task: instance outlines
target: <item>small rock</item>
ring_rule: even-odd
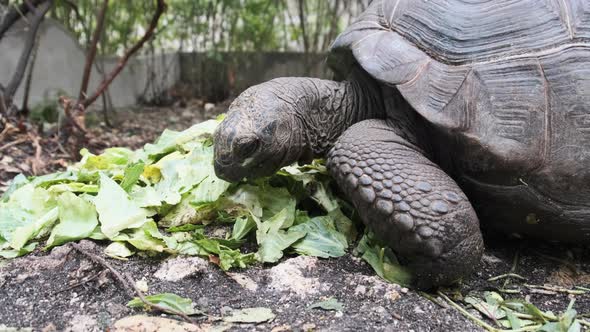
[[[144,293],[147,293],[149,289],[147,281],[144,276],[141,280],[136,281],[135,285],[138,289]]]
[[[271,332],[277,332],[292,331],[293,329],[288,325],[280,325],[282,326],[277,326],[272,329]]]
[[[209,263],[204,259],[197,257],[175,257],[177,258],[172,258],[165,261],[154,275],[157,279],[168,281],[178,281],[198,272],[205,272],[209,267]]]
[[[182,117],[186,118],[190,118],[194,117],[194,114],[192,110],[190,109],[185,109],[181,114]]]
[[[225,316],[231,314],[234,310],[234,309],[228,306],[223,306],[220,310],[221,315]]]
[[[196,302],[198,307],[201,308],[208,308],[210,303],[210,300],[208,298],[204,297],[199,297]]]
[[[484,253],[482,257],[482,261],[488,264],[492,265],[499,264],[503,262],[500,258],[497,257],[492,254]]]
[[[379,306],[374,309],[375,313],[377,313],[382,321],[391,320],[392,317],[390,313],[384,307],[380,306]]]
[[[235,281],[241,286],[244,288],[253,292],[257,290],[258,288],[258,284],[253,280],[247,276],[243,274],[237,273],[226,273],[229,277]]]
[[[355,289],[355,294],[367,297],[382,297],[390,301],[394,301],[401,297],[400,292],[403,292],[403,289],[398,285],[389,283],[384,281],[380,278],[375,276],[366,276],[354,276],[349,283],[358,285]]]
[[[206,103],[204,106],[204,108],[205,112],[209,112],[213,110],[215,108],[215,104],[211,103]]]
[[[418,314],[421,315],[419,314],[423,314],[426,312],[423,309],[418,306],[417,305],[414,309],[414,313]]]
[[[226,237],[227,231],[225,229],[221,228],[217,228],[212,232],[212,236],[215,237],[220,238],[224,238]]]
[[[94,316],[88,315],[75,315],[70,321],[68,327],[63,331],[70,332],[85,332],[102,331],[98,326],[97,321]]]
[[[42,328],[41,331],[44,332],[56,332],[57,330],[56,326],[52,323],[49,323],[49,324]],[[0,330],[2,330],[1,327]]]
[[[311,331],[315,329],[316,327],[316,325],[312,323],[307,323],[302,326],[302,327],[304,331]]]
[[[322,286],[317,278],[307,278],[303,276],[302,270],[307,270],[316,266],[317,258],[306,256],[298,256],[300,257],[291,258],[273,267],[269,272],[271,280],[270,287],[281,292],[291,292],[296,294],[301,297],[305,297],[311,294],[315,294],[319,292]]]
[[[181,332],[190,332],[205,331],[196,325],[171,319],[159,317],[153,317],[142,315],[137,315],[123,318],[119,320],[111,327],[110,331],[115,332],[127,332],[131,331],[154,332],[158,331]]]
[[[115,303],[111,303],[108,307],[107,305],[106,311],[112,316],[118,316],[122,315],[120,314],[129,310],[128,307],[125,306],[121,304]]]
[[[354,293],[355,295],[359,295],[364,296],[367,292],[366,286],[360,285],[355,288]]]

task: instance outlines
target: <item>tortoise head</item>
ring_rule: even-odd
[[[294,109],[295,105],[291,104],[280,98],[270,82],[250,88],[243,93],[230,105],[226,118],[219,126],[215,133],[214,141],[215,157],[215,172],[220,178],[230,181],[238,181],[244,178],[256,178],[271,175],[282,167],[299,159],[303,145],[303,138]]]

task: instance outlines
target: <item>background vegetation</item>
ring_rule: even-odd
[[[356,15],[366,8],[370,0],[167,0],[168,10],[162,18],[154,38],[151,42],[153,48],[164,50],[215,52],[224,51],[286,51],[319,52],[326,50],[333,39]],[[145,25],[154,11],[154,1],[111,1],[108,8],[105,33],[99,47],[104,54],[120,53],[141,36]],[[59,21],[76,34],[82,45],[88,45],[91,40],[93,30],[96,26],[96,12],[103,0],[56,0],[55,7],[48,15]]]

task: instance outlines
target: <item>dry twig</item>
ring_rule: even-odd
[[[38,175],[40,171],[44,168],[44,163],[41,158],[42,154],[42,148],[40,144],[39,143],[39,136],[35,133],[29,133],[28,137],[29,137],[31,141],[33,146],[35,147],[35,155],[31,162],[31,167],[34,175]]]
[[[29,139],[29,137],[25,137],[25,138],[18,139],[11,142],[7,143],[0,147],[0,152],[5,150],[13,146],[14,146],[27,142]]]
[[[94,280],[100,277],[106,270],[104,270],[90,277],[84,278],[80,281],[60,290],[58,290],[50,294],[51,296],[71,290],[81,286]]]
[[[181,317],[186,321],[195,325],[195,321],[190,318],[189,316],[182,312],[160,306],[149,301],[146,298],[142,291],[138,289],[133,279],[129,275],[123,274],[118,271],[103,258],[84,249],[78,243],[71,243],[72,247],[77,251],[87,257],[92,261],[102,266],[110,271],[113,275],[124,287],[131,297],[137,296],[146,306],[159,311],[172,314]]]

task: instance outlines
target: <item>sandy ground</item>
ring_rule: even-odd
[[[225,273],[203,259],[186,257],[137,257],[125,262],[109,259],[116,269],[146,283],[150,294],[169,292],[192,299],[198,308],[208,314],[194,317],[198,327],[206,331],[227,328],[231,330],[290,331],[343,331],[352,330],[375,331],[476,331],[481,330],[435,294],[431,294],[434,301],[417,292],[384,282],[362,261],[350,254],[341,258],[325,260],[309,257],[290,257],[273,266],[258,266],[244,270]],[[131,297],[129,290],[119,284],[101,265],[97,265],[71,247],[67,245],[48,252],[3,262],[0,274],[0,323],[10,327],[31,328],[36,331],[103,331],[112,326],[121,318],[146,313],[139,309],[131,309],[125,306]],[[514,256],[518,251],[519,259],[514,271],[528,280],[512,282],[511,287],[521,289],[520,293],[509,296],[526,299],[544,310],[564,311],[571,298],[576,298],[576,309],[581,313],[590,313],[590,297],[586,295],[575,296],[560,292],[540,291],[525,287],[524,283],[536,285],[548,284],[569,287],[573,285],[587,285],[590,281],[590,266],[588,250],[566,248],[555,246],[539,246],[513,241],[504,242],[488,241],[488,249],[476,272],[458,286],[443,291],[454,296],[497,289],[503,285],[503,281],[486,281],[491,277],[509,272],[513,265]],[[216,319],[232,310],[253,307],[268,307],[277,315],[273,321],[261,324],[227,324]],[[340,312],[307,309],[310,304],[330,298],[336,298],[345,308]],[[86,250],[101,255],[103,245],[83,240],[82,245]]]

